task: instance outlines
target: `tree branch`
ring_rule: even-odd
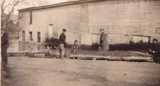
[[[3,0],[1,4],[1,13],[3,17],[4,15],[3,16],[4,13],[4,8],[3,10],[4,5],[6,2],[6,0]]]
[[[3,7],[4,10],[8,8],[7,7],[11,6],[12,4],[12,0],[8,1],[7,2],[9,3],[5,3]]]
[[[7,29],[8,25],[12,20],[11,21],[11,16],[15,9],[15,7],[23,0],[9,0],[9,2],[6,1],[8,0],[3,0],[1,6],[1,12],[2,10],[1,14],[2,12],[1,18],[2,16],[2,29]],[[7,12],[9,13],[4,13]]]
[[[3,0],[1,3],[1,10],[6,2],[6,0]]]

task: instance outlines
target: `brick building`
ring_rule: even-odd
[[[117,44],[128,43],[131,41],[138,42],[140,41],[147,42],[151,39],[155,38],[160,39],[160,9],[160,0],[81,0],[77,1],[72,1],[66,2],[50,5],[37,7],[33,7],[22,9],[19,10],[19,18],[20,16],[19,24],[19,28],[22,30],[19,32],[20,50],[24,50],[28,48],[38,49],[37,48],[37,46],[44,42],[46,38],[54,35],[54,33],[60,34],[62,29],[65,28],[67,29],[67,42],[71,44],[72,44],[75,39],[79,40],[82,44],[91,45],[92,43],[99,42],[99,31],[102,27],[108,35],[108,39],[107,39],[109,44]]]

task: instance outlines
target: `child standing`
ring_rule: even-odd
[[[75,39],[74,44],[72,47],[72,54],[77,55],[79,52],[79,44],[77,39],[76,41]]]

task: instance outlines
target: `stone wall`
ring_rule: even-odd
[[[159,12],[160,6],[160,1],[150,0],[112,0],[114,1],[110,0],[109,1],[93,3],[89,4],[89,23],[91,31],[96,32],[94,33],[98,32],[99,28],[104,28],[109,35],[110,36],[109,39],[110,43],[128,43],[131,38],[135,35],[150,36],[154,36],[156,35],[155,30],[155,28],[160,26],[160,15],[159,17],[160,11]]]
[[[33,52],[45,49],[44,45],[40,43],[33,42],[29,42],[19,41],[19,51]]]
[[[20,27],[27,32],[26,35],[26,41],[30,40],[29,39],[29,35],[28,32],[31,31],[33,32],[33,42],[37,42],[37,36],[36,34],[38,31],[42,33],[42,42],[44,41],[47,36],[48,26],[49,24],[53,24],[53,28],[60,34],[62,29],[65,28],[67,29],[67,42],[71,44],[72,44],[75,39],[78,39],[82,44],[86,44],[90,45],[94,42],[98,42],[99,34],[99,30],[100,28],[104,28],[109,37],[108,40],[110,44],[126,43],[130,43],[128,42],[135,37],[140,36],[142,40],[146,40],[145,36],[149,36],[153,38],[159,38],[159,34],[157,33],[156,32],[156,28],[160,28],[160,15],[159,17],[160,11],[159,12],[160,6],[160,1],[158,0],[105,0],[107,1],[102,1],[91,3],[87,3],[72,5],[65,6],[53,8],[44,9],[38,10],[34,10],[32,13],[33,19],[33,23],[29,25],[29,11],[24,11],[26,12],[20,13],[22,17],[20,21]],[[140,39],[135,39],[138,40]]]

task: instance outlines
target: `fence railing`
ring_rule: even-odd
[[[22,51],[38,51],[42,49],[45,49],[45,46],[44,45],[46,44],[42,43],[33,42],[23,41],[19,41],[19,50]]]

